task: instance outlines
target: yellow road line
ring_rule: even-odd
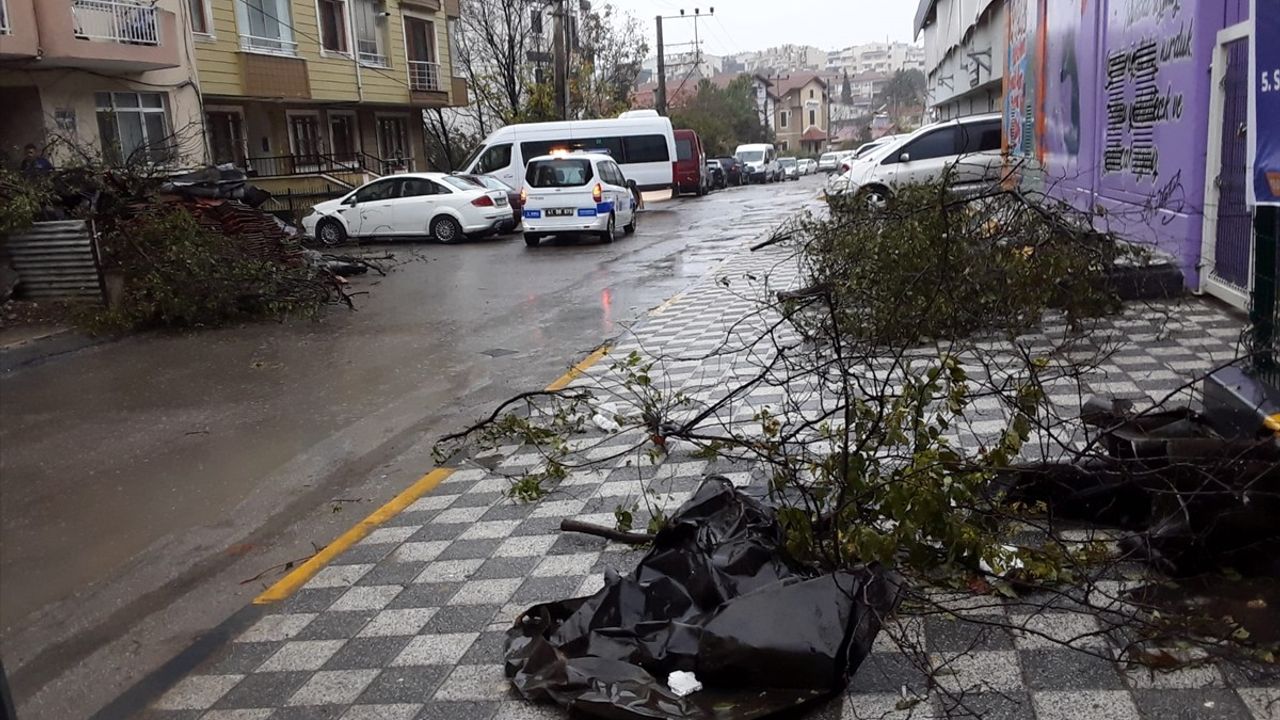
[[[454,468],[438,468],[433,470],[356,525],[349,529],[302,564],[295,568],[253,600],[253,604],[270,604],[284,600],[295,592],[335,558],[365,537],[380,525],[400,513],[418,499],[432,490],[454,472]],[[563,389],[609,353],[609,346],[601,346],[546,388],[549,392]]]
[[[564,389],[574,380],[580,376],[588,369],[608,354],[610,348],[606,345],[597,349],[580,362],[575,365],[566,373],[545,388],[552,392]]]
[[[684,293],[681,292],[674,295],[663,303],[651,311],[649,315],[658,316],[664,313],[668,309],[682,298]]]
[[[451,468],[437,468],[426,475],[356,525],[349,529],[305,562],[294,569],[253,600],[253,604],[269,604],[286,599],[340,554],[365,537],[378,526],[398,514],[415,501],[432,490],[455,471]]]

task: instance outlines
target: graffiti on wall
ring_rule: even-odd
[[[1112,14],[1111,31],[1114,37],[1128,40],[1124,44],[1110,43],[1105,69],[1106,127],[1102,161],[1104,175],[1127,174],[1137,179],[1150,179],[1153,183],[1160,175],[1160,145],[1156,137],[1159,127],[1179,123],[1185,114],[1186,101],[1182,87],[1170,74],[1171,67],[1191,61],[1193,53],[1194,19],[1182,17],[1180,0],[1127,0],[1121,12]]]
[[[1033,90],[1032,43],[1034,39],[1032,20],[1034,0],[1011,0],[1007,7],[1009,31],[1006,66],[1004,119],[1005,143],[1011,155],[1018,157],[1029,157],[1034,148]]]

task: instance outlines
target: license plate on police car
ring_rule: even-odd
[[[570,208],[553,208],[545,211],[546,216],[551,217],[566,217],[574,215],[574,209]]]

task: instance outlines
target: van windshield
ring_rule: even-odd
[[[820,158],[821,161],[834,161],[838,157],[838,153],[830,152],[828,153],[824,153]]]
[[[465,169],[470,168],[472,164],[476,161],[480,154],[487,148],[482,142],[471,152],[463,162],[460,167]]]
[[[590,160],[585,159],[564,158],[551,160],[540,160],[529,163],[526,174],[526,181],[530,186],[542,188],[559,187],[573,187],[585,185],[592,179],[593,173]]]
[[[756,151],[744,151],[737,154],[738,159],[744,162],[760,162],[763,158],[764,152],[758,150]]]

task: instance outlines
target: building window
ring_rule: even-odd
[[[815,94],[815,92],[813,89],[809,89],[809,98],[814,98]]]
[[[786,111],[780,111],[779,116],[779,126],[782,128],[788,128],[789,113]]]
[[[95,94],[98,127],[104,155],[108,163],[117,165],[141,162],[160,163],[171,160],[174,155],[175,144],[169,126],[165,95],[160,93],[103,92]]]
[[[55,126],[59,132],[69,135],[75,135],[77,131],[76,115],[74,109],[57,109],[54,114]]]
[[[354,29],[356,49],[360,63],[378,67],[390,67],[387,49],[387,16],[384,2],[380,0],[355,0],[355,8]]]
[[[811,109],[809,112],[809,126],[816,126],[816,111]]]
[[[297,45],[293,39],[290,0],[234,0],[242,50],[292,56],[296,54]]]
[[[784,140],[782,142],[782,148],[781,148],[784,152],[789,150],[789,146],[788,141]]]
[[[207,4],[207,0],[188,0],[188,7],[192,32],[201,35],[212,35],[212,29]]]
[[[318,0],[319,22],[320,26],[322,49],[339,53],[348,53],[347,25],[346,21],[347,13],[345,0]]]

